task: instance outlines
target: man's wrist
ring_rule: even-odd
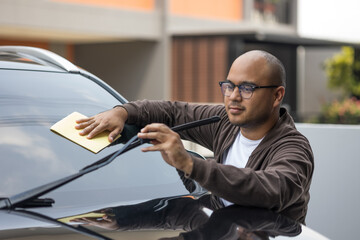
[[[118,113],[122,120],[123,118],[124,122],[126,122],[128,117],[128,113],[126,109],[121,105],[117,105],[113,107],[114,112],[115,111],[118,111]]]
[[[190,155],[188,161],[187,159],[187,164],[185,164],[185,166],[183,170],[184,173],[187,178],[191,175],[193,168],[193,160]]]

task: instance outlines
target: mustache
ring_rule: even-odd
[[[231,102],[227,105],[229,109],[230,108],[232,107],[235,108],[233,107],[238,108],[242,110],[245,110],[246,108],[238,103],[239,102]]]

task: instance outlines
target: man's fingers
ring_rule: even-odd
[[[81,123],[75,126],[76,129],[81,129],[83,130],[78,133],[83,136],[87,135],[87,138],[90,139],[94,137],[100,133],[106,130],[110,130],[108,129],[108,125],[103,123],[98,123],[94,120],[92,120],[87,122]],[[120,127],[117,128],[111,131],[108,138],[111,143],[121,131]]]
[[[173,132],[169,127],[163,124],[155,123],[145,126],[143,129],[142,128],[139,134],[138,132],[138,137],[144,139],[152,139],[162,142],[166,141],[169,135],[167,134],[172,134]]]
[[[105,129],[106,131],[106,127],[103,126],[105,125],[100,124],[98,125],[89,126],[88,128],[83,129],[84,135],[88,133],[87,138],[90,139],[97,135],[98,134],[104,131]]]
[[[157,139],[157,137],[161,134],[158,132],[139,132],[138,135],[139,138],[148,139]]]
[[[98,114],[94,116],[89,118],[85,118],[76,120],[77,126],[76,124],[75,128],[82,131],[78,132],[81,136],[85,136],[89,139],[93,138],[97,135],[105,131],[110,131],[110,134],[108,135],[108,139],[111,143],[115,139],[117,135],[119,135],[123,128],[125,122],[127,118],[127,111],[122,108],[117,107],[107,111]]]
[[[154,124],[150,124],[146,126],[142,129],[141,130],[142,133],[155,132],[168,132],[172,130],[167,126],[165,124],[157,123],[152,123]]]
[[[94,119],[90,118],[86,119],[84,119],[76,120],[77,125],[75,125],[75,128],[78,129],[83,129],[94,123]]]
[[[93,118],[91,117],[89,118],[84,118],[76,120],[76,123],[79,123],[77,124],[87,122],[91,120]]]
[[[120,128],[117,128],[112,131],[110,133],[108,137],[109,142],[113,142],[116,137],[120,134],[121,130]]]
[[[158,151],[162,151],[163,149],[163,147],[159,144],[155,145],[152,145],[148,147],[142,148],[141,151],[143,152]]]
[[[86,135],[93,130],[96,126],[93,122],[92,124],[87,126],[84,128],[81,129],[83,130],[78,133],[83,136],[84,136]]]

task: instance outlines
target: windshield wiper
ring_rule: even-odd
[[[0,199],[0,209],[13,209],[17,207],[24,207],[33,205],[34,202],[45,202],[47,206],[51,205],[51,199],[39,199],[39,197],[60,187],[86,174],[94,171],[107,165],[112,162],[115,158],[121,154],[126,152],[142,144],[151,141],[149,140],[144,140],[140,139],[135,135],[119,150],[112,153],[99,160],[92,164],[85,167],[78,172],[69,176],[63,178],[38,187],[23,192],[7,198]],[[208,118],[179,125],[172,128],[170,128],[174,131],[179,131],[212,123],[220,121],[220,117],[214,116],[215,117]],[[37,204],[38,208],[41,204]]]

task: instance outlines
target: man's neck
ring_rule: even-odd
[[[277,115],[270,119],[266,122],[260,125],[254,126],[245,127],[241,127],[241,134],[248,139],[253,140],[258,140],[264,137],[274,126],[277,122],[279,118],[279,117],[278,113]]]

